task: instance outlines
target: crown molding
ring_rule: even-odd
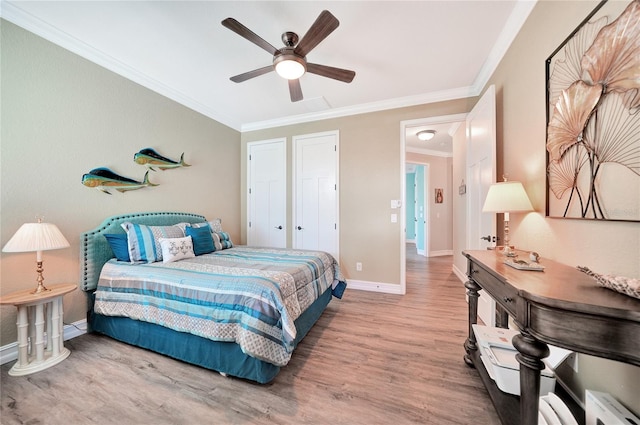
[[[453,157],[453,153],[439,151],[435,150],[425,149],[407,147],[405,152],[407,152],[426,155],[438,157],[452,158]]]
[[[180,91],[161,82],[105,53],[68,34],[32,15],[12,3],[0,0],[0,17],[77,55],[174,101],[182,105],[239,131],[241,127],[241,123],[229,116],[217,112]]]
[[[90,61],[210,118],[241,132],[246,132],[360,114],[407,107],[438,102],[478,96],[486,84],[537,2],[537,0],[518,0],[499,38],[475,80],[472,86],[427,93],[351,106],[257,122],[243,123],[234,118],[214,110],[180,91],[161,82],[68,34],[26,12],[14,4],[0,0],[0,17]]]
[[[482,90],[487,84],[490,78],[493,74],[513,41],[526,21],[529,15],[539,0],[518,0],[511,14],[492,49],[484,63],[473,84],[473,92],[480,94]]]
[[[438,102],[478,96],[479,92],[474,91],[473,87],[463,87],[461,88],[433,92],[376,102],[361,104],[348,107],[337,108],[317,113],[311,113],[285,117],[277,119],[244,124],[240,127],[242,132],[252,131],[284,126],[340,117],[387,110]]]

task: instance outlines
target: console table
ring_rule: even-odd
[[[597,285],[594,279],[572,267],[541,258],[540,263],[545,266],[545,271],[528,271],[515,269],[503,263],[505,258],[501,253],[493,250],[463,251],[468,260],[467,273],[469,279],[465,284],[469,301],[469,324],[468,337],[465,343],[465,362],[477,369],[486,387],[503,424],[537,425],[538,421],[538,402],[540,387],[540,371],[545,367],[542,359],[549,355],[548,344],[579,352],[640,366],[640,300],[616,292]],[[501,325],[506,326],[506,316],[512,316],[521,333],[513,338],[513,343],[518,352],[516,357],[520,365],[520,397],[501,392],[489,377],[480,358],[472,325],[477,322],[477,304],[480,290],[485,290],[495,301],[502,312]],[[528,252],[517,252],[524,258],[528,258]]]
[[[14,304],[18,310],[17,326],[18,338],[18,360],[10,370],[8,375],[17,376],[25,375],[40,371],[59,363],[70,355],[70,351],[64,347],[63,336],[63,296],[76,289],[77,284],[59,284],[50,286],[48,291],[34,294],[31,289],[16,292],[0,298],[0,304]]]

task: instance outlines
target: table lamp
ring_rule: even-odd
[[[509,235],[509,212],[524,212],[533,211],[533,208],[522,184],[516,181],[507,181],[505,177],[505,181],[493,184],[489,189],[482,211],[489,212],[504,213],[504,245],[503,254],[510,257],[515,257],[516,255],[511,249]]]
[[[69,247],[69,243],[62,234],[55,224],[44,223],[39,218],[37,223],[24,223],[2,249],[3,252],[36,252],[37,262],[37,288],[30,293],[36,294],[49,291],[43,284],[44,279],[42,274],[43,270],[42,263],[42,251],[51,250]]]

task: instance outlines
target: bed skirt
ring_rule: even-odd
[[[230,342],[222,342],[214,341],[188,333],[180,332],[151,323],[130,319],[125,317],[107,316],[94,313],[91,309],[88,319],[90,330],[109,336],[120,341],[166,355],[173,358],[233,376],[254,381],[263,384],[270,382],[280,372],[280,367],[244,354],[238,344]],[[310,307],[295,320],[297,332],[295,347],[301,341],[319,318],[332,298],[332,291],[329,287]]]

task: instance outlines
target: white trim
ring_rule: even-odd
[[[86,318],[68,325],[65,325],[63,329],[63,338],[65,341],[87,333],[87,325]],[[4,364],[18,359],[18,342],[14,342],[0,347],[0,364]]]
[[[347,290],[358,290],[394,294],[403,295],[406,293],[402,290],[401,285],[385,283],[367,281],[355,280],[347,279]]]
[[[339,108],[329,110],[250,123],[240,123],[235,118],[214,110],[189,96],[98,50],[21,9],[14,4],[2,1],[0,5],[0,17],[5,19],[49,41],[122,76],[238,131],[244,132],[366,113],[478,96],[499,64],[504,55],[538,1],[536,0],[518,0],[500,35],[472,86],[438,91]]]
[[[453,273],[457,276],[460,281],[464,283],[468,280],[468,278],[465,272],[461,271],[456,265],[453,265],[452,269]]]
[[[418,255],[425,256],[426,258],[427,254],[426,256],[426,250],[422,249],[417,249],[416,252]],[[426,245],[426,240],[425,243]]]
[[[506,22],[497,40],[479,72],[473,84],[472,89],[476,96],[479,95],[497,68],[500,62],[506,53],[509,47],[518,34],[534,7],[536,6],[537,0],[518,0],[510,16]]]
[[[303,123],[347,116],[366,113],[445,101],[451,100],[462,99],[476,96],[480,94],[479,90],[468,87],[464,87],[458,89],[446,90],[399,98],[391,99],[375,102],[340,108],[334,108],[330,110],[317,113],[313,113],[290,116],[276,119],[250,123],[246,123],[241,126],[241,132],[253,131],[288,125]]]
[[[419,125],[426,125],[450,123],[457,123],[466,122],[467,113],[455,114],[417,119],[406,120],[400,121],[400,154],[401,162],[400,166],[401,196],[401,204],[404,209],[407,203],[406,196],[406,134],[407,128]],[[406,212],[401,214],[400,239],[400,285],[402,294],[406,294]]]
[[[64,32],[21,9],[14,4],[2,1],[1,17],[71,52],[121,76],[141,85],[193,110],[239,131],[242,124],[234,118],[213,109],[176,89],[161,82],[117,59]]]
[[[352,115],[477,96],[485,85],[536,4],[536,0],[519,0],[482,68],[471,86],[391,99],[324,111],[244,124],[240,123],[234,118],[214,110],[181,92],[154,79],[140,71],[92,47],[80,40],[39,19],[11,3],[3,2],[0,11],[1,17],[82,57],[192,109],[242,132],[249,131]]]
[[[430,251],[429,253],[429,257],[444,256],[449,256],[453,255],[453,250],[441,250],[437,251]]]
[[[406,152],[428,155],[432,156],[449,158],[453,157],[453,153],[439,151],[435,150],[416,148],[408,147],[410,148],[406,148]]]

